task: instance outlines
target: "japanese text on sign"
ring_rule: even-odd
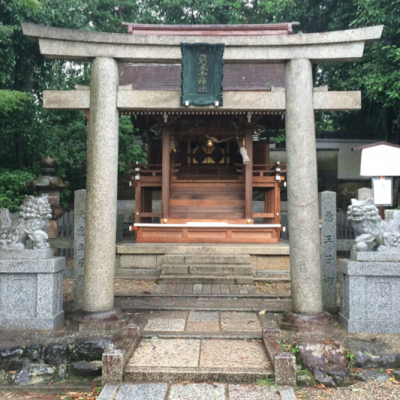
[[[198,93],[207,93],[206,83],[207,83],[206,77],[207,75],[207,58],[206,54],[203,54],[199,55],[199,68],[198,89]]]

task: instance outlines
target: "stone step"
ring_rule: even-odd
[[[247,254],[210,254],[199,252],[201,253],[179,254],[165,254],[164,259],[164,264],[208,264],[212,265],[217,264],[250,264],[250,256]]]
[[[157,297],[146,298],[123,296],[115,296],[115,307],[119,307],[125,311],[135,310],[135,312],[140,311],[189,311],[193,310],[200,311],[229,311],[258,312],[266,309],[268,313],[282,313],[291,311],[291,300],[288,298],[271,299],[247,298],[241,298],[232,296],[225,298],[208,298],[204,296],[181,298],[172,296],[168,298],[163,297],[155,298]]]
[[[136,243],[128,241],[117,244],[117,254],[138,255],[162,255],[171,254],[181,255],[190,254],[215,255],[244,255],[281,256],[289,256],[289,245],[287,241],[282,240],[277,244],[199,244],[155,243]]]
[[[144,281],[154,281],[159,279],[161,274],[161,270],[157,269],[119,269],[117,268],[115,272],[115,278],[120,279],[128,279]]]
[[[273,370],[261,341],[252,341],[221,339],[191,339],[181,338],[181,340],[160,338],[156,340],[143,338],[124,369],[124,381],[129,382],[158,381],[156,382],[185,381],[238,382],[252,382],[273,376]],[[215,392],[214,386],[211,391]]]
[[[181,275],[187,274],[194,275],[250,275],[253,273],[252,272],[250,264],[212,264],[214,265],[206,264],[162,264],[162,274],[170,275],[174,274]]]
[[[270,283],[287,283],[291,282],[291,280],[290,276],[284,276],[280,277],[278,276],[274,277],[270,277],[253,275],[253,282]]]
[[[144,366],[132,367],[128,365],[125,370],[124,375],[124,382],[169,382],[174,381],[178,382],[189,381],[202,381],[234,383],[253,383],[256,381],[265,379],[266,375],[270,378],[274,378],[274,374],[266,369],[251,368],[243,369],[239,368],[235,369],[231,368],[182,368],[160,367],[148,367]]]
[[[248,284],[253,285],[253,279],[252,275],[209,275],[191,274],[181,275],[165,274],[161,274],[161,283],[183,283],[206,284]]]

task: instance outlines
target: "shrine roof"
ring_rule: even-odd
[[[284,87],[284,64],[225,64],[223,68],[223,91],[267,91],[271,90],[271,86],[276,87]],[[181,90],[181,64],[143,64],[119,63],[120,75],[120,86],[131,85],[133,90],[159,90],[172,91]]]

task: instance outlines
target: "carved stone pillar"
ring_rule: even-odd
[[[91,67],[90,103],[90,120],[88,136],[87,167],[87,193],[86,216],[84,283],[83,310],[87,312],[100,312],[109,311],[114,308],[115,263],[116,239],[118,152],[118,136],[119,114],[117,108],[117,94],[119,79],[118,64],[113,58],[99,57],[93,60]]]
[[[318,314],[323,312],[322,301],[320,241],[318,202],[317,171],[315,127],[313,101],[313,85],[311,63],[308,59],[296,59],[288,62],[285,67],[286,107],[286,137],[287,159],[288,205],[290,255],[292,295],[292,307],[293,313],[308,314]],[[291,323],[295,323],[292,318]]]

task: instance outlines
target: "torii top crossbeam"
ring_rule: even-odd
[[[211,43],[225,43],[224,63],[235,63],[260,62],[265,63],[282,61],[294,59],[308,59],[314,62],[353,62],[359,60],[362,56],[365,44],[371,44],[378,40],[382,33],[383,25],[365,28],[355,29],[334,32],[290,35],[240,36],[200,36],[185,37],[185,42],[190,43],[204,42]],[[22,23],[23,34],[35,40],[39,40],[41,54],[50,59],[84,60],[89,61],[96,57],[111,57],[123,62],[179,63],[181,59],[180,46],[183,36],[133,35],[111,33],[80,31],[43,26],[27,23]]]

